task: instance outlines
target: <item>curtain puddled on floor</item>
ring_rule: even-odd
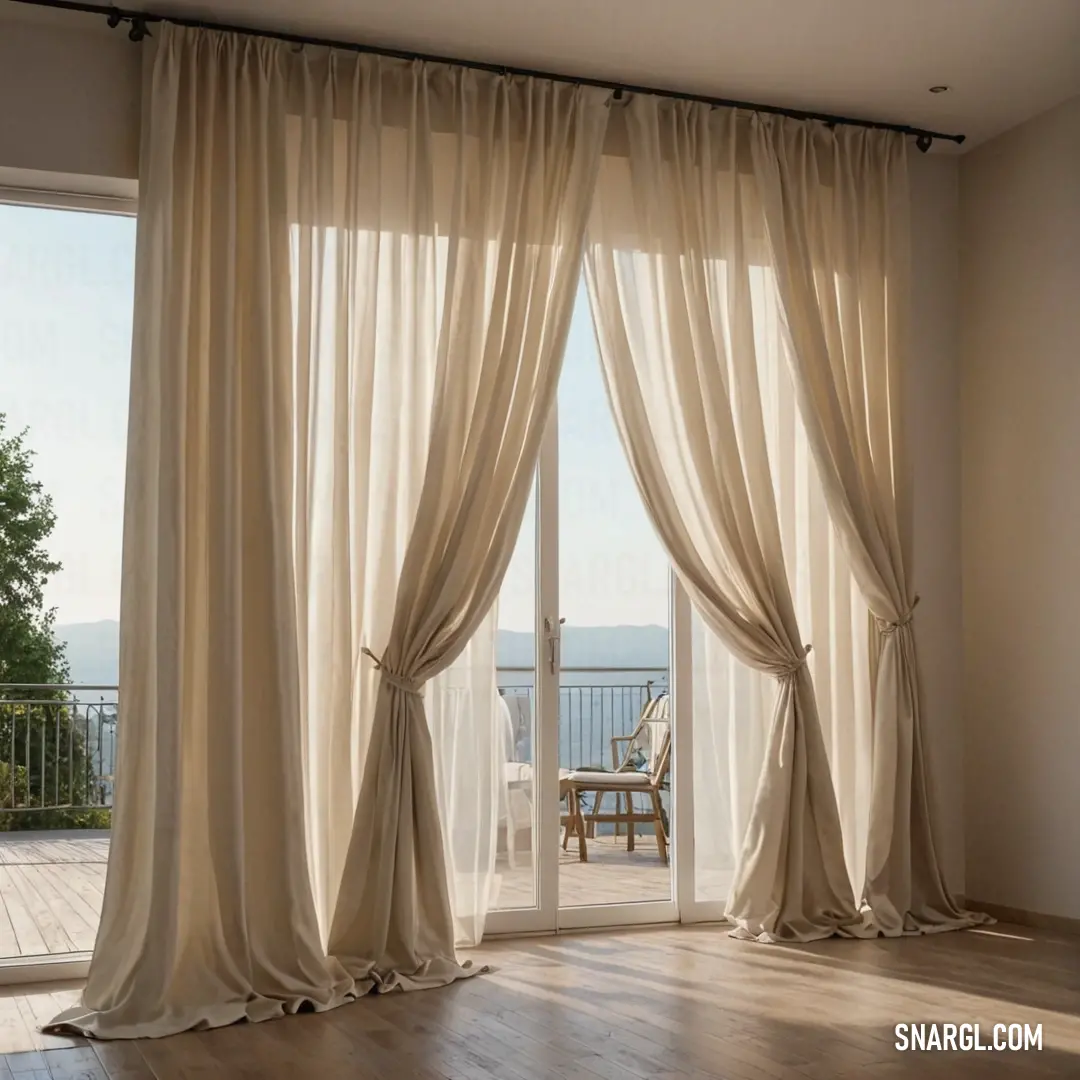
[[[697,104],[639,96],[613,122],[626,142],[619,157],[606,157],[599,176],[586,262],[603,369],[621,438],[645,505],[696,608],[708,626],[742,661],[778,680],[774,712],[761,740],[762,764],[747,812],[727,910],[739,934],[765,940],[804,941],[829,936],[859,920],[844,858],[841,826],[807,656],[788,579],[764,422],[752,298],[752,257],[764,250],[760,209],[739,171],[738,116]]]
[[[607,114],[607,95],[597,90],[161,25],[150,67],[143,134],[122,606],[121,683],[125,703],[111,853],[101,926],[83,1003],[55,1023],[100,1037],[152,1036],[336,1004],[370,988],[435,986],[463,976],[453,945],[478,937],[491,887],[501,746],[494,688],[493,605],[524,512],[542,429],[554,397]],[[474,827],[443,829],[439,803]]]
[[[847,127],[830,131],[819,125],[755,115],[752,127],[753,168],[766,220],[783,315],[790,342],[789,357],[801,413],[830,512],[875,621],[872,776],[863,901],[868,909],[868,928],[890,935],[967,927],[985,919],[959,909],[945,883],[935,845],[913,620],[918,599],[910,580],[912,561],[912,510],[909,465],[905,454],[904,361],[907,347],[909,267],[908,197],[905,138],[897,133]]]

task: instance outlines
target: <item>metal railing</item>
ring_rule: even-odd
[[[119,711],[117,686],[102,685],[0,684],[0,829],[108,827],[116,763]],[[667,690],[667,670],[624,667],[570,668],[561,669],[571,679],[592,675],[598,681],[559,687],[560,768],[612,767],[611,739],[632,733],[648,698]],[[499,668],[498,685],[504,695],[528,699],[526,714],[518,714],[520,725],[514,734],[516,760],[531,761],[536,702],[532,668]],[[607,682],[603,680],[626,675],[638,676],[635,681]]]
[[[662,669],[620,668],[562,668],[563,672],[572,676],[583,675],[610,676],[614,674],[637,674],[642,681],[630,683],[596,683],[559,686],[559,768],[570,769],[591,767],[612,768],[614,763],[611,756],[612,737],[631,735],[638,722],[643,708],[649,697],[667,691],[667,671]],[[507,676],[533,670],[499,668],[499,689],[503,695],[528,697],[530,716],[535,716],[535,685],[510,680]],[[518,760],[531,760],[531,729],[515,731],[515,746]]]
[[[631,683],[562,684],[559,688],[559,769],[613,770],[622,762],[612,751],[612,738],[629,735],[635,730],[647,700],[668,690],[668,672],[662,669],[622,668],[561,668],[562,673],[572,679],[585,674],[598,677],[633,674],[642,680]],[[535,690],[532,684],[510,683],[504,676],[513,671],[532,673],[532,669],[500,669],[499,688],[504,697],[520,696],[528,698],[527,718],[519,716],[519,729],[515,733],[514,758],[522,762],[533,762],[531,737],[535,727]],[[649,810],[648,796],[635,794],[627,797],[637,813]],[[583,808],[587,815],[595,805],[596,794],[582,793]],[[616,828],[608,823],[593,826],[599,834],[613,834]],[[661,795],[663,807],[668,811],[668,798],[665,790]],[[639,826],[639,832],[647,833],[652,826]]]
[[[44,684],[1,684],[0,689],[0,829],[43,828],[108,827],[116,759],[117,687]]]

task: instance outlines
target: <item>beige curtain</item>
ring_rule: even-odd
[[[495,847],[504,764],[496,687],[494,598],[520,524],[543,423],[554,394],[607,108],[604,92],[452,69],[357,57],[313,55],[293,78],[288,148],[295,234],[299,440],[297,546],[305,700],[309,833],[318,910],[324,931],[361,982],[396,985],[392,970],[422,986],[457,968],[452,946],[477,944],[495,888]],[[380,719],[386,687],[372,655],[422,684],[427,720]],[[401,776],[402,790],[370,787],[361,801],[365,772],[387,767]],[[439,963],[422,970],[429,949],[421,938],[410,952],[414,918],[440,943]],[[390,767],[380,753],[403,754],[395,738],[421,740]],[[358,937],[391,913],[402,922]],[[419,891],[409,896],[397,887],[416,875]],[[414,676],[400,665],[414,666],[423,647],[423,670]],[[432,825],[432,798],[443,826]]]
[[[281,123],[286,107],[279,50],[265,42],[182,31],[163,24],[150,70],[142,143],[121,605],[120,680],[125,711],[119,739],[110,859],[100,926],[82,1003],[53,1022],[97,1037],[155,1036],[339,1004],[351,990],[349,978],[322,948],[309,879],[304,829],[297,626],[292,563],[292,321],[290,313],[290,244]]]
[[[970,926],[979,918],[959,909],[945,884],[934,840],[913,621],[917,599],[910,580],[912,515],[910,483],[904,444],[904,356],[907,346],[909,267],[905,137],[894,133],[847,127],[830,131],[819,125],[755,115],[752,130],[753,166],[765,215],[789,342],[790,359],[801,415],[820,474],[829,511],[850,558],[853,572],[876,620],[871,799],[862,902],[869,907],[868,926],[890,936]]]
[[[462,974],[453,946],[478,938],[491,894],[501,761],[494,687],[494,599],[523,515],[541,432],[555,389],[608,106],[601,91],[287,45],[164,25],[156,36],[145,106],[123,587],[121,682],[126,702],[111,857],[101,927],[83,1003],[55,1023],[102,1037],[152,1036],[337,1004],[366,989],[435,985]],[[422,690],[437,721],[429,731]],[[326,957],[329,932],[341,957]]]
[[[636,97],[618,115],[625,141],[621,154],[605,158],[598,183],[586,262],[603,368],[622,440],[643,499],[684,585],[709,626],[741,660],[777,679],[778,694],[727,909],[740,935],[766,940],[804,941],[827,936],[858,920],[844,859],[840,822],[811,679],[786,572],[761,404],[748,253],[760,239],[760,211],[738,171],[735,114],[695,104]]]
[[[786,570],[799,625],[814,646],[808,660],[840,815],[848,876],[856,893],[864,880],[870,780],[870,737],[869,632],[867,608],[831,522],[816,468],[799,416],[785,350],[783,329],[771,266],[754,264],[749,273],[762,412]],[[753,806],[755,783],[764,762],[764,737],[777,695],[776,680],[742,663],[695,610],[692,621],[694,824],[695,900],[711,904],[725,904],[734,880],[736,860]]]
[[[357,980],[380,988],[438,986],[459,976],[439,829],[432,750],[421,688],[461,653],[493,606],[517,538],[531,486],[542,431],[554,398],[580,264],[582,240],[607,118],[606,94],[579,87],[455,71],[460,114],[453,116],[453,129],[470,133],[455,149],[447,233],[451,236],[445,271],[445,309],[430,324],[434,371],[424,480],[397,582],[393,620],[387,638],[367,655],[381,675],[366,766],[328,946]],[[483,702],[489,716],[498,705],[493,685]]]

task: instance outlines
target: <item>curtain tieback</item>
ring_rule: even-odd
[[[802,656],[785,664],[779,665],[773,672],[776,678],[780,679],[793,678],[801,669],[807,665],[809,655],[812,650],[812,644],[806,644]]]
[[[919,595],[916,595],[910,608],[905,612],[895,621],[889,621],[881,619],[876,619],[879,630],[882,635],[887,635],[893,633],[899,629],[910,625],[914,616],[915,609],[919,603],[920,599]]]
[[[393,671],[386,666],[381,658],[377,657],[368,647],[362,647],[361,652],[372,660],[376,669],[380,674],[383,680],[391,686],[407,694],[422,696],[422,684],[412,679]]]

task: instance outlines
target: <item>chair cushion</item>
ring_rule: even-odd
[[[522,783],[532,783],[534,775],[534,768],[532,763],[524,762],[506,762],[504,768],[505,782],[509,784]],[[559,769],[559,775],[560,781],[569,775],[569,770]]]
[[[602,787],[611,786],[649,786],[651,777],[646,773],[634,771],[614,772],[602,772],[581,770],[569,772],[567,780],[580,787],[595,785]]]

